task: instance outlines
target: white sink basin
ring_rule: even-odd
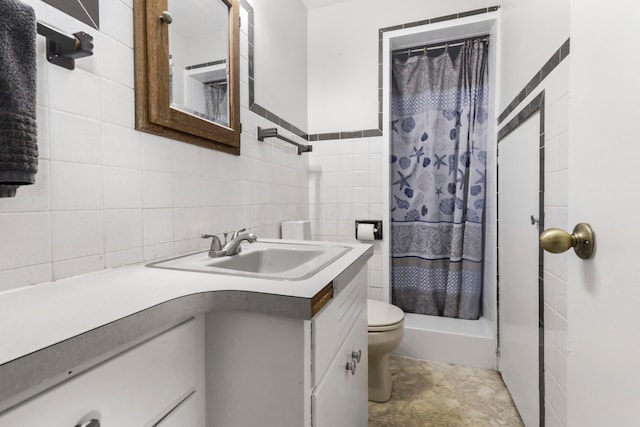
[[[208,251],[174,258],[149,264],[148,267],[188,271],[262,278],[281,280],[301,280],[312,276],[351,249],[347,247],[321,244],[264,242],[259,241],[251,244],[247,243],[242,243],[242,252],[238,255],[213,258],[208,257]]]

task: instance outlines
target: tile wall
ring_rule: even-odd
[[[140,132],[134,130],[133,53],[133,0],[108,0],[100,2],[101,30],[95,30],[40,0],[27,0],[36,10],[37,18],[69,33],[84,31],[94,36],[95,55],[77,61],[73,72],[50,64],[44,59],[44,38],[38,35],[38,118],[40,159],[36,185],[19,188],[17,198],[0,200],[0,291],[204,248],[208,244],[199,238],[200,234],[248,227],[262,237],[279,237],[279,222],[308,217],[308,159],[276,141],[258,142],[255,136],[257,126],[272,126],[270,122],[248,111],[247,37],[245,28],[241,29],[241,118],[243,123],[242,156],[234,156]],[[296,138],[283,129],[282,135]]]
[[[383,186],[382,163],[382,137],[341,139],[314,142],[309,162],[309,211],[312,222],[312,234],[314,239],[355,242],[355,219],[362,220],[368,219],[375,220],[382,220]],[[374,241],[374,254],[368,263],[369,273],[369,297],[382,301],[382,241]],[[383,235],[389,236],[389,230],[383,229]]]
[[[549,60],[555,68],[549,72],[544,66],[540,71],[545,70],[541,78],[537,75],[535,84],[515,99],[502,115],[502,126],[511,121],[523,107],[529,104],[531,100],[544,91],[545,106],[544,121],[544,184],[544,228],[572,229],[568,224],[568,188],[569,94],[569,78],[570,56],[563,55],[561,62]],[[568,258],[574,255],[570,252],[559,254],[544,253],[544,269],[543,274],[544,292],[543,312],[544,326],[544,371],[545,393],[545,427],[567,427],[567,304]],[[568,53],[568,42],[560,49]]]
[[[567,303],[568,259],[574,253],[552,254],[544,252],[544,296],[545,346],[545,390],[546,427],[567,426]],[[546,102],[545,123],[545,228],[560,228],[566,230],[572,229],[568,224],[568,164],[569,118],[569,77],[570,57],[567,57],[547,78],[545,84],[545,98]]]
[[[99,28],[100,24],[99,17],[99,0],[42,0],[45,2],[95,28]]]

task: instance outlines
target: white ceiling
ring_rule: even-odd
[[[351,1],[349,0],[302,0],[307,9],[311,9],[318,8],[344,2]]]

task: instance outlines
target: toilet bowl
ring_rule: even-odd
[[[392,384],[388,356],[401,342],[404,332],[404,312],[399,308],[393,305],[373,300],[368,300],[368,383],[368,400],[378,402],[387,402],[391,395]]]

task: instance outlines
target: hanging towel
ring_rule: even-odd
[[[32,7],[17,0],[0,0],[0,197],[14,197],[19,186],[33,184],[37,170],[37,155],[36,92],[36,18]]]

